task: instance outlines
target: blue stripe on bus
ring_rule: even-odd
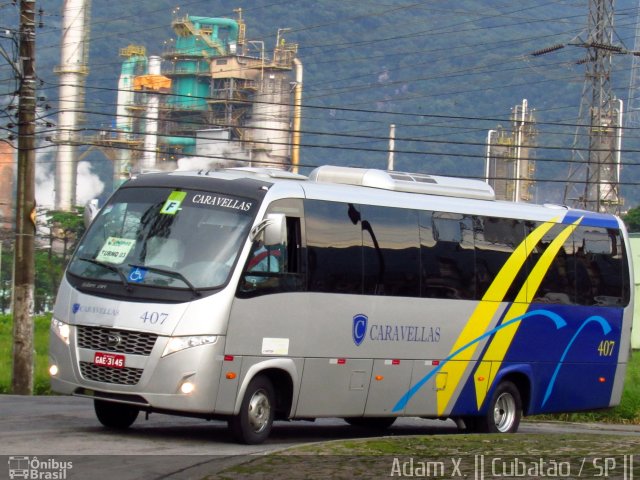
[[[617,218],[613,216],[580,210],[569,210],[561,222],[564,224],[571,224],[583,216],[581,223],[582,226],[592,226],[597,227],[619,229]]]

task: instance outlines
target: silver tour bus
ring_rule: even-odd
[[[622,222],[615,216],[566,208],[496,201],[490,187],[479,181],[323,165],[306,177],[278,170],[249,168],[139,175],[119,188],[93,220],[68,266],[60,286],[51,326],[50,369],[52,387],[55,392],[93,399],[97,419],[107,428],[126,429],[142,411],[226,420],[233,437],[244,443],[260,443],[268,437],[274,421],[338,417],[359,428],[385,429],[401,416],[450,419],[472,432],[515,432],[523,415],[602,408],[619,403],[628,357],[633,306],[631,269],[627,235]]]

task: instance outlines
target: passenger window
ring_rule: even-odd
[[[418,211],[384,207],[364,206],[360,220],[362,230],[363,244],[363,265],[364,277],[363,286],[365,294],[418,297],[420,293],[420,267],[418,216]]]
[[[353,204],[307,200],[305,204],[305,219],[309,278],[308,279],[309,291],[355,294],[363,293],[362,278],[363,274],[362,251],[362,231],[357,216],[358,210]]]
[[[422,283],[421,292],[422,297],[437,298],[448,298],[473,299],[475,295],[475,257],[471,217],[460,214],[437,212],[420,212],[421,270]]]
[[[574,233],[575,253],[574,257],[577,303],[583,305],[620,306],[627,303],[625,299],[626,295],[623,283],[623,250],[620,237],[616,231],[603,228],[591,227],[578,227]]]
[[[526,264],[521,265],[518,272],[503,272],[512,279],[506,292],[498,292],[499,296],[492,298],[487,297],[488,288],[500,273],[503,267],[514,251],[524,240],[525,232],[523,222],[513,219],[489,217],[474,217],[474,231],[476,255],[476,269],[475,280],[477,292],[476,298],[499,302],[504,301],[513,302],[524,287],[528,274]]]
[[[554,257],[550,264],[538,289],[534,294],[534,301],[542,303],[567,304],[576,304],[575,270],[574,253],[575,251],[573,237],[571,235],[564,243]],[[559,224],[553,226],[543,237],[534,250],[531,257],[531,264],[533,269],[536,263],[540,261],[544,253],[548,249],[552,242],[568,225]]]

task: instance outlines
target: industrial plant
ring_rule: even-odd
[[[206,17],[175,14],[172,24],[174,36],[158,54],[148,54],[145,46],[131,45],[120,50],[122,64],[118,85],[116,118],[111,127],[102,129],[90,143],[98,147],[113,163],[113,189],[130,177],[132,173],[147,171],[240,166],[260,166],[296,170],[299,162],[299,153],[303,70],[301,61],[296,56],[299,45],[285,41],[286,29],[278,29],[272,51],[264,41],[252,41],[247,38],[245,26],[240,8],[235,19]],[[59,126],[56,180],[56,209],[66,210],[75,205],[76,168],[77,158],[73,150],[78,141],[74,134],[78,129],[73,122],[61,121]],[[77,58],[73,68],[65,67],[64,61],[59,71],[72,77],[62,83],[61,97],[70,98],[75,106],[82,102],[82,84],[86,71],[76,66],[83,58]]]

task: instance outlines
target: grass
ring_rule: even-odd
[[[397,476],[415,476],[445,478],[494,478],[498,476],[526,476],[513,474],[514,461],[527,468],[526,478],[554,477],[571,478],[592,478],[599,476],[614,478],[632,478],[632,471],[624,463],[640,450],[640,436],[564,434],[477,435],[459,434],[455,435],[426,435],[348,440],[303,445],[265,456],[260,456],[203,478],[221,480],[280,478],[295,479],[324,478],[333,480],[360,478],[373,479]],[[552,471],[553,463],[562,464],[562,475]],[[535,470],[541,465],[542,460],[544,466],[536,475]],[[638,471],[639,466],[636,462],[634,470]],[[424,475],[430,469],[432,474]]]
[[[635,351],[629,361],[621,404],[615,408],[596,411],[534,417],[546,420],[550,419],[581,422],[599,422],[633,424],[640,424],[640,351]],[[51,394],[48,373],[48,352],[49,330],[51,315],[35,316],[35,367],[34,394]],[[10,392],[12,363],[12,317],[8,315],[0,315],[0,394]]]
[[[34,393],[39,395],[51,393],[49,381],[48,368],[48,351],[49,333],[51,314],[35,317],[34,339],[35,349],[34,388]],[[13,324],[11,315],[0,315],[0,394],[10,393],[11,389],[12,366],[13,352],[12,344],[13,332]]]

